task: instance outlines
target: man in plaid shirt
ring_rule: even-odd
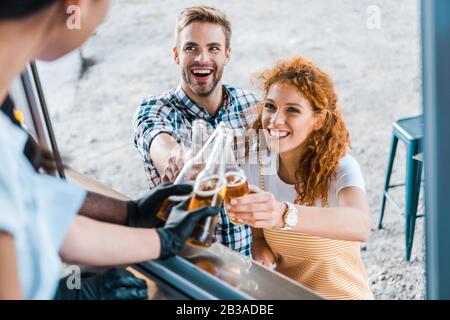
[[[186,9],[179,15],[176,28],[176,46],[173,50],[175,62],[180,65],[182,73],[181,83],[175,88],[159,96],[148,96],[138,108],[134,116],[135,138],[135,145],[143,157],[145,169],[151,189],[162,182],[174,180],[182,166],[181,145],[190,147],[190,142],[192,123],[195,119],[204,119],[211,132],[220,122],[224,122],[240,134],[252,127],[256,119],[255,106],[258,100],[256,95],[248,91],[221,84],[224,67],[229,61],[231,51],[230,47],[231,25],[224,13],[215,8],[206,6],[195,6]],[[252,236],[250,226],[233,225],[222,208],[215,234],[215,240],[246,256],[251,256]]]

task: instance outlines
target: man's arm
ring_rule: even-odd
[[[177,142],[175,138],[170,135],[165,133],[161,133],[155,137],[150,147],[150,157],[158,170],[162,175],[163,182],[173,182],[181,169],[184,163],[183,158],[183,151],[181,145]]]
[[[192,190],[192,186],[184,184],[178,184],[176,185],[161,185],[156,187],[148,194],[140,199],[125,201],[116,199],[95,193],[89,192],[82,207],[79,212],[80,215],[99,221],[128,226],[144,228],[152,228],[157,227],[160,223],[156,216],[164,200],[171,195],[188,195]]]
[[[127,202],[119,200],[95,193],[89,192],[82,207],[79,212],[79,214],[96,220],[101,221],[124,225],[127,224],[128,215],[127,208]]]
[[[152,164],[160,174],[162,182],[173,182],[177,173],[177,153],[182,153],[180,144],[176,141],[180,141],[179,134],[177,127],[174,122],[174,115],[177,111],[164,99],[158,97],[150,96],[141,103],[134,115],[134,127],[135,135],[134,142],[142,157],[144,162]],[[172,171],[176,171],[174,175]]]

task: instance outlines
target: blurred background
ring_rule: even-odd
[[[278,60],[300,54],[312,60],[334,79],[343,113],[352,138],[352,153],[360,163],[365,177],[367,196],[373,217],[373,229],[369,241],[363,245],[363,257],[372,289],[377,299],[424,299],[424,255],[423,220],[418,218],[411,261],[405,262],[404,217],[393,209],[388,202],[382,231],[376,228],[379,215],[393,122],[397,119],[421,114],[421,98],[419,2],[415,0],[291,0],[203,1],[167,0],[163,1],[139,0],[115,0],[106,21],[80,51],[75,52],[56,62],[38,64],[58,144],[65,162],[79,171],[131,197],[137,197],[149,191],[140,155],[134,147],[132,115],[140,103],[148,94],[159,94],[177,85],[180,78],[180,70],[173,60],[174,30],[176,17],[183,8],[196,4],[210,4],[224,10],[232,22],[232,58],[224,73],[224,83],[253,90],[259,94],[259,89],[251,80],[253,74],[272,65]],[[400,142],[391,182],[402,182],[405,178],[405,148]],[[398,188],[389,192],[400,206],[404,206],[404,188]],[[419,205],[419,213],[424,210],[422,198]]]

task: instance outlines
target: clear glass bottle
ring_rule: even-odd
[[[208,138],[206,122],[201,119],[193,120],[191,140],[191,146],[188,152],[190,159],[185,164],[175,180],[172,184],[179,184],[181,183],[194,185],[195,179],[204,167],[204,160],[205,156],[202,152],[203,148],[211,141]],[[157,214],[157,218],[161,221],[166,221],[170,212],[171,207],[176,204],[190,197],[190,195],[178,196],[174,195],[165,199]]]
[[[202,149],[208,140],[208,135],[206,122],[202,119],[197,119],[193,121],[192,127],[191,144],[190,151],[190,155],[192,158],[199,154]]]
[[[224,153],[226,161],[225,165],[226,191],[224,200],[225,204],[230,205],[231,200],[244,196],[249,194],[249,189],[246,175],[244,171],[237,164],[233,150],[234,135],[232,129],[225,129],[226,133],[225,138],[229,140],[226,144],[226,149],[224,149]],[[238,225],[240,224],[236,218],[230,218],[231,222]]]
[[[232,147],[228,145],[230,140],[227,136],[227,131],[224,125],[218,127],[212,151],[204,168],[198,176],[195,182],[193,194],[187,210],[192,211],[205,206],[212,206],[221,209],[226,190],[225,168],[226,160],[224,150]],[[206,217],[200,220],[195,227],[193,232],[188,241],[190,244],[201,247],[210,247],[219,215],[211,217]]]

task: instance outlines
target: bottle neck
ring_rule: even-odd
[[[208,137],[205,124],[199,120],[195,120],[193,124],[192,130],[191,147],[191,152],[193,157],[195,157],[202,149]]]

